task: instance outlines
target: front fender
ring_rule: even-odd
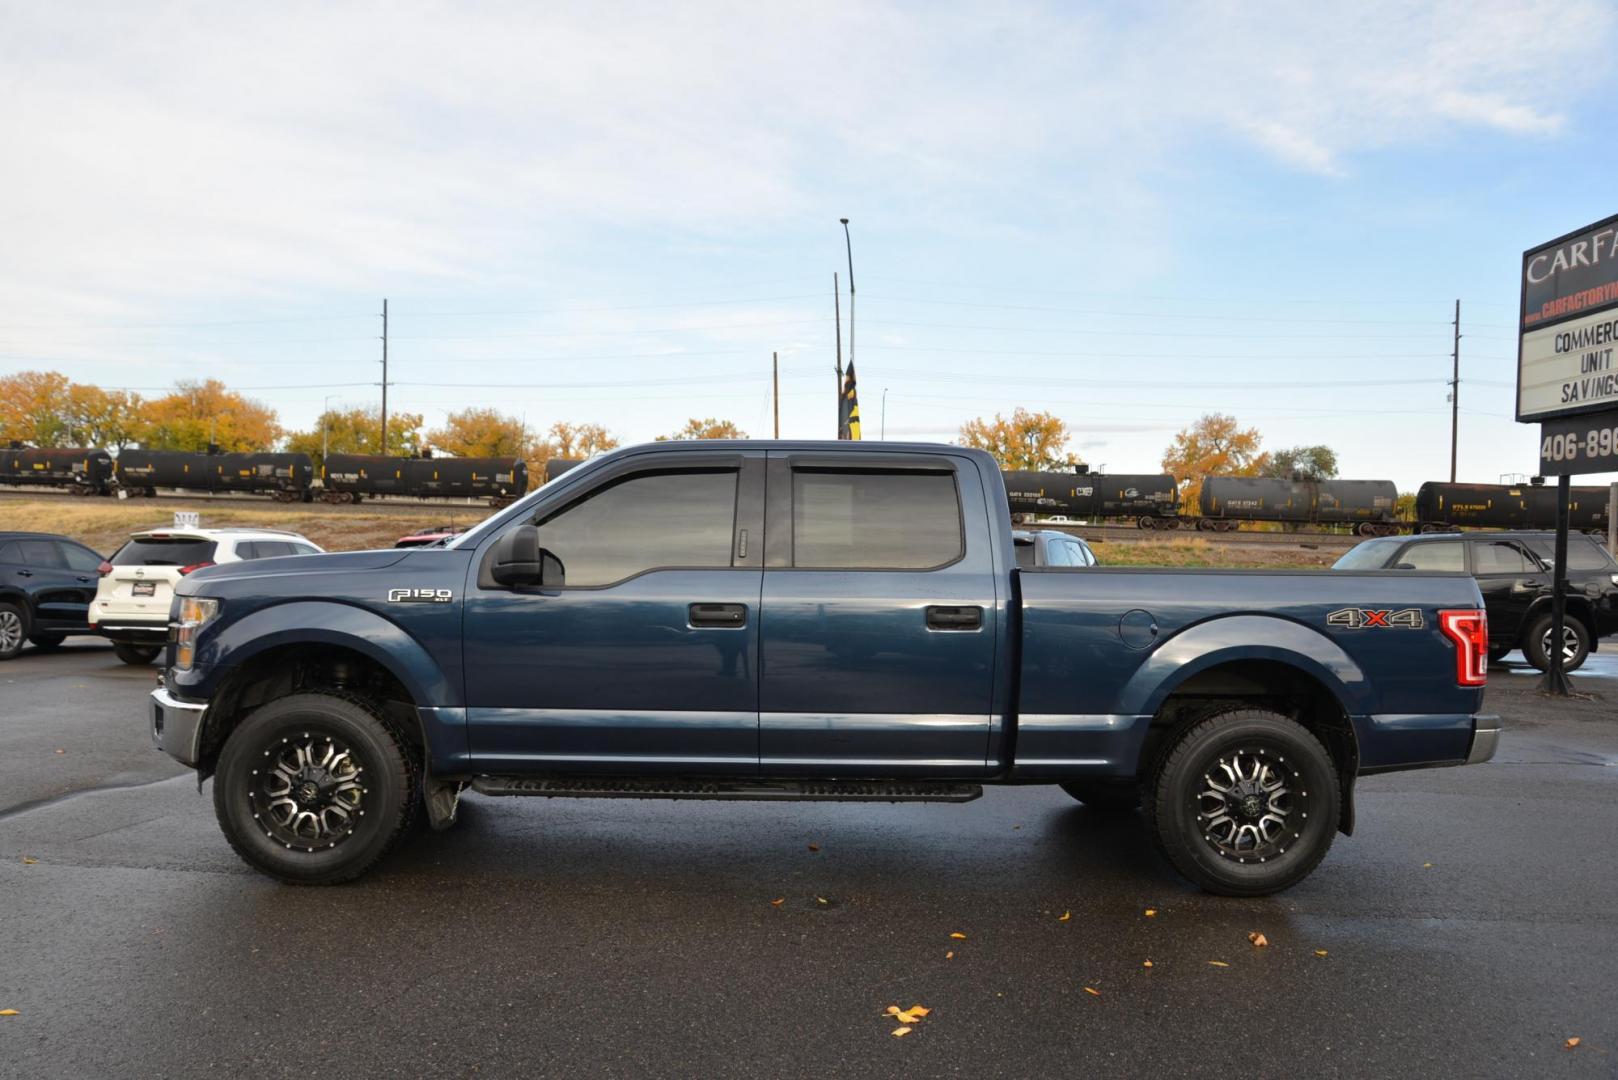
[[[299,600],[263,607],[206,635],[199,645],[196,665],[189,671],[172,671],[171,686],[184,696],[208,699],[230,673],[255,656],[278,647],[292,645],[327,645],[351,649],[371,658],[393,674],[408,691],[418,708],[461,708],[460,692],[424,647],[402,627],[372,611],[351,605],[329,601]]]
[[[1314,677],[1332,693],[1349,716],[1375,714],[1376,691],[1362,669],[1341,647],[1320,632],[1284,618],[1260,615],[1238,615],[1215,618],[1189,627],[1158,646],[1125,684],[1114,712],[1143,716],[1155,715],[1174,690],[1198,673],[1225,663],[1258,660],[1285,663]]]

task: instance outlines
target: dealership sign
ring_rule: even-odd
[[[1618,407],[1618,219],[1617,215],[1524,253],[1522,264],[1517,413],[1518,421],[1533,422]]]

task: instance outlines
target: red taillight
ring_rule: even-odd
[[[1456,678],[1458,685],[1472,687],[1485,686],[1487,677],[1488,633],[1486,612],[1482,610],[1442,610],[1438,614],[1441,631],[1456,645]]]
[[[114,568],[110,562],[106,561],[102,561],[98,567],[98,572],[99,576],[104,577],[110,574]]]
[[[184,577],[197,570],[207,567],[215,565],[213,561],[206,561],[184,566],[179,569],[179,574]]]

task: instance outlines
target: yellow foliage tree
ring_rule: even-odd
[[[210,379],[203,381],[180,381],[171,393],[146,403],[144,410],[146,422],[141,441],[150,448],[204,451],[211,441],[227,451],[259,451],[271,449],[283,435],[276,413],[270,407],[230,390],[221,381]]]
[[[588,458],[618,447],[621,442],[603,426],[595,423],[582,423],[556,422],[549,430],[549,437],[544,446],[544,460],[554,457],[573,459]]]
[[[324,466],[323,447],[331,453],[364,454],[382,454],[379,407],[356,407],[351,409],[329,410],[322,415],[311,430],[291,433],[286,445],[289,451],[310,454],[317,472]],[[420,452],[422,414],[390,411],[386,452],[389,456],[408,456]]]
[[[55,372],[28,371],[0,377],[0,443],[15,440],[43,447],[65,445],[67,426],[61,410],[72,383],[64,376]]]
[[[671,441],[721,439],[744,439],[748,437],[733,421],[710,418],[690,418],[683,428],[669,435],[656,437],[656,441]]]
[[[1065,448],[1072,435],[1066,423],[1050,412],[1031,412],[1019,406],[1009,419],[997,413],[992,420],[978,418],[963,424],[960,430],[960,445],[985,450],[993,456],[1004,471],[1069,471],[1081,460]]]
[[[1179,486],[1184,514],[1197,514],[1203,478],[1209,475],[1252,476],[1262,474],[1270,458],[1260,450],[1262,437],[1256,428],[1241,428],[1234,416],[1210,412],[1176,435],[1173,443],[1166,449],[1161,462],[1163,469],[1174,477]]]
[[[462,457],[517,457],[526,459],[532,451],[532,440],[522,421],[491,408],[470,407],[448,415],[443,427],[427,432],[426,441],[436,449]]]

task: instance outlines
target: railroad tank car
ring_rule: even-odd
[[[113,472],[112,457],[101,448],[33,448],[13,442],[9,447],[0,451],[0,485],[66,487],[75,495],[109,495]]]
[[[486,498],[492,507],[504,507],[528,491],[527,463],[515,458],[432,458],[342,454],[328,455],[323,471],[324,499],[330,503],[357,502],[368,496],[385,495],[436,498]]]
[[[1017,471],[1002,472],[1011,509],[1015,513],[1073,516],[1088,519],[1125,517],[1134,519],[1141,528],[1177,527],[1177,487],[1172,476],[1165,474],[1108,474]]]
[[[1199,529],[1219,531],[1234,529],[1241,521],[1269,521],[1290,524],[1351,525],[1359,535],[1392,535],[1400,529],[1396,517],[1397,488],[1392,481],[1333,480],[1314,481],[1259,477],[1206,476],[1199,498]]]
[[[1557,490],[1551,485],[1504,485],[1427,482],[1418,489],[1415,506],[1418,526],[1422,531],[1437,531],[1458,527],[1511,529],[1555,529]],[[1569,523],[1572,530],[1604,533],[1608,519],[1608,489],[1600,486],[1574,486],[1570,488]]]
[[[551,458],[546,461],[543,470],[543,479],[545,483],[549,483],[576,466],[583,463],[583,459]]]
[[[311,457],[304,453],[240,452],[196,452],[129,449],[120,453],[115,465],[118,486],[132,496],[154,496],[157,488],[169,488],[217,493],[234,492],[265,493],[282,502],[308,501],[314,470]]]

